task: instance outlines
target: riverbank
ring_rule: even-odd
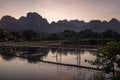
[[[33,41],[35,42],[31,41],[24,41],[20,42],[0,42],[0,46],[3,47],[34,47],[38,48],[36,47],[50,48],[54,48],[67,49],[75,49],[88,50],[96,50],[100,48],[102,46],[98,45],[80,45],[66,44],[61,44],[60,42],[56,41]]]

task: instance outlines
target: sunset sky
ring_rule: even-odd
[[[70,20],[72,19],[76,19],[83,20],[87,22],[94,19],[94,20],[99,19],[103,21],[103,20],[107,20],[107,21],[111,19],[112,18],[116,18],[120,20],[120,0],[0,0],[0,18],[5,15],[10,15],[18,19],[21,16],[27,16],[25,15],[29,12],[36,12],[38,13],[45,18],[50,22],[52,21],[56,21],[66,19]]]

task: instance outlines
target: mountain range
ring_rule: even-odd
[[[56,22],[54,21],[50,23],[46,20],[48,19],[43,18],[42,16],[35,12],[31,13],[33,12],[29,12],[26,17],[24,16],[23,16],[18,19],[15,18],[8,15],[4,16],[0,19],[0,29],[6,29],[10,31],[21,31],[27,29],[32,29],[40,33],[48,33],[63,32],[65,30],[69,30],[78,31],[76,32],[87,29],[93,29],[91,30],[99,32],[104,31],[108,29],[112,29],[116,31],[120,32],[120,21],[114,18],[107,22],[108,21],[92,20],[90,22],[86,22],[77,20],[69,20],[71,21],[65,20],[60,20]]]

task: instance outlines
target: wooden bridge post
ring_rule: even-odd
[[[79,56],[78,55],[79,63],[79,67],[81,64],[81,54],[79,53],[78,52]]]
[[[58,64],[58,53],[56,51],[56,61]]]

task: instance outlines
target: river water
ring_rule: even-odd
[[[67,66],[52,64],[42,62],[38,61],[34,61],[21,58],[15,57],[10,57],[2,55],[0,55],[0,80],[94,80],[94,79],[96,75],[97,74],[101,75],[102,72],[94,70],[85,69],[83,68],[79,68]],[[86,63],[83,61],[87,59],[89,60],[93,60],[96,58],[92,55],[96,54],[96,51],[92,50],[81,50],[63,49],[53,49],[39,48],[29,49],[29,53],[44,53],[43,57],[41,58],[45,61],[49,61],[63,63],[79,65],[90,67],[94,67],[96,66],[92,66],[88,63]]]

